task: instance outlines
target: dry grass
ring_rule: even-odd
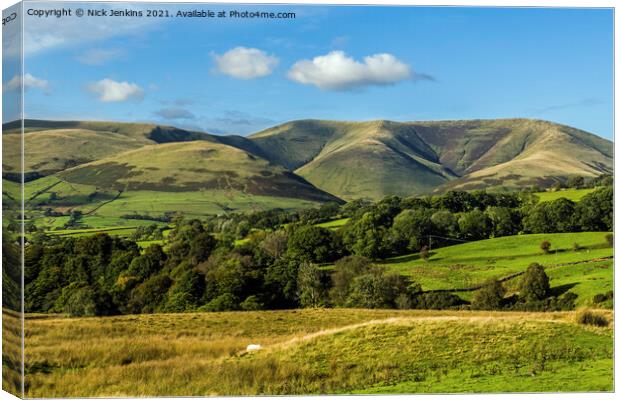
[[[576,325],[574,313],[528,313],[360,310],[336,309],[230,313],[169,314],[72,319],[59,316],[31,316],[26,320],[27,340],[26,358],[27,376],[27,396],[34,397],[273,394],[340,393],[392,384],[459,368],[486,368],[494,363],[505,366],[513,355],[535,354],[538,345],[556,366],[583,360],[610,357],[612,330]],[[248,355],[244,350],[249,343],[260,343],[265,349]],[[524,356],[523,367],[536,368],[534,356]],[[565,358],[571,354],[580,354],[577,358]],[[612,312],[604,312],[611,320]],[[558,391],[563,387],[558,379]]]

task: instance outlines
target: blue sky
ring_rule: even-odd
[[[31,118],[147,121],[221,133],[248,134],[288,120],[310,118],[345,120],[391,119],[400,121],[520,117],[544,119],[574,126],[611,139],[613,135],[613,12],[608,9],[551,9],[374,7],[173,5],[164,7],[170,11],[200,9],[217,11],[234,9],[296,12],[296,19],[238,19],[168,18],[164,19],[75,17],[49,18],[26,17],[25,59],[26,115]],[[144,3],[107,6],[116,9],[149,9]],[[52,9],[63,4],[49,3],[35,5],[28,3],[27,8]],[[5,107],[5,122],[12,111]],[[12,78],[5,72],[4,85]],[[76,9],[78,2],[64,5]],[[95,7],[85,3],[81,8]]]

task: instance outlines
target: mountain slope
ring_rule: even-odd
[[[435,121],[402,123],[386,121],[350,122],[311,120],[294,121],[273,127],[248,137],[214,135],[152,124],[78,121],[25,121],[26,165],[27,181],[56,173],[76,176],[73,167],[93,163],[85,170],[100,169],[102,162],[124,165],[122,160],[108,160],[129,151],[144,149],[144,159],[164,156],[154,146],[191,142],[177,159],[169,159],[166,169],[155,164],[148,168],[161,168],[159,173],[141,168],[144,164],[140,161],[133,170],[134,176],[121,175],[117,186],[153,185],[167,191],[176,191],[199,187],[205,188],[224,176],[230,181],[235,173],[239,181],[232,180],[233,186],[294,197],[297,189],[314,185],[311,196],[315,195],[316,188],[344,199],[369,198],[378,199],[388,195],[410,196],[456,189],[511,189],[534,185],[547,185],[574,175],[593,176],[613,171],[613,142],[580,130],[546,121],[523,119],[491,120]],[[222,154],[236,150],[242,154],[271,165],[264,169],[279,168],[276,174],[256,184],[258,169],[233,157],[232,164],[225,156],[219,160],[228,172],[224,173],[214,162],[203,168],[201,158],[194,154],[187,159],[183,158],[193,145],[200,152],[200,143],[216,145]],[[18,123],[3,124],[3,141],[9,148],[20,140]],[[3,162],[3,177],[10,179],[16,173],[19,157],[6,153]],[[123,169],[117,166],[105,170],[104,176],[115,176]],[[191,173],[182,169],[204,169],[217,175]],[[104,177],[94,175],[89,178],[92,183]],[[249,181],[245,180],[248,174],[255,177]]]
[[[203,140],[219,143],[230,141],[236,142],[236,147],[243,148],[243,140],[236,140],[232,137],[220,137],[201,132],[194,132],[167,126],[162,126],[153,124],[87,121],[64,121],[24,120],[25,144],[25,172],[33,177],[44,176],[78,165],[151,144]],[[20,139],[21,126],[16,122],[3,124],[3,140],[10,148],[16,148]],[[19,159],[17,154],[9,154],[3,161],[4,172],[17,171]]]
[[[314,201],[339,201],[334,196],[317,189],[301,178],[282,167],[274,165],[263,159],[231,146],[205,141],[191,141],[150,145],[68,169],[57,174],[62,180],[73,183],[95,186],[99,188],[127,191],[144,190],[164,192],[192,192],[206,190],[216,190],[236,192],[252,195],[297,198]]]
[[[420,136],[438,151],[440,162],[462,176],[444,185],[443,190],[450,188],[461,189],[477,189],[499,186],[506,188],[517,188],[532,185],[549,185],[558,180],[563,180],[571,176],[593,176],[613,172],[613,146],[611,142],[581,130],[545,121],[521,119],[493,120],[459,121],[432,123],[417,127]],[[446,133],[450,133],[450,139],[445,138]]]
[[[357,123],[351,122],[317,121],[296,121],[257,134],[250,137],[267,155],[272,160],[290,168],[316,186],[345,199],[352,199],[362,197],[379,198],[389,194],[405,196],[417,193],[426,193],[456,177],[453,173],[441,165],[435,151],[424,142],[413,129],[405,125],[387,121],[378,121]]]
[[[429,193],[450,188],[470,189],[499,187],[514,188],[537,184],[547,184],[573,175],[592,176],[611,172],[613,168],[613,144],[609,141],[580,130],[545,121],[521,119],[397,123],[388,121],[375,121],[362,123],[306,120],[287,123],[258,133],[250,137],[271,160],[292,169],[318,187],[346,199],[362,197],[378,198],[393,194],[404,196]]]

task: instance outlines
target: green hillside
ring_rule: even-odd
[[[378,199],[388,195],[410,196],[454,189],[512,189],[534,185],[547,186],[558,180],[564,180],[571,176],[591,177],[612,172],[612,142],[583,131],[545,121],[522,119],[410,122],[403,123],[387,121],[349,122],[310,120],[292,121],[255,134],[247,138],[239,136],[220,136],[151,124],[85,121],[25,121],[26,163],[27,181],[32,179],[150,145],[194,141],[203,141],[235,148],[296,173],[318,188],[343,199],[367,198]],[[17,146],[19,128],[15,123],[4,124],[4,139],[8,149]],[[7,153],[4,158],[4,177],[11,179],[17,170],[17,155]]]
[[[249,212],[274,208],[293,209],[311,207],[320,202],[340,200],[314,187],[301,178],[281,167],[233,147],[205,141],[196,141],[150,145],[65,170],[53,175],[27,182],[25,189],[25,197],[29,218],[47,229],[56,229],[64,226],[69,220],[68,212],[80,211],[82,215],[79,225],[93,227],[104,227],[136,225],[136,219],[128,220],[121,218],[130,215],[160,217],[168,213],[180,212],[189,217],[199,217],[230,212]],[[46,209],[68,216],[53,216],[43,213]],[[153,223],[147,219],[138,224]]]
[[[345,199],[366,198],[380,198],[388,194],[404,196],[421,193],[426,193],[456,176],[440,165],[434,151],[408,126],[388,121],[358,122],[315,121],[308,120],[288,123],[259,133],[250,137],[273,161],[292,169],[316,186]]]
[[[547,267],[554,267],[564,264],[580,262],[612,256],[614,250],[606,244],[606,232],[581,232],[575,233],[537,234],[510,236],[478,241],[431,250],[431,256],[427,261],[420,259],[418,255],[401,256],[387,260],[381,264],[391,270],[411,275],[414,280],[422,284],[423,289],[448,289],[473,287],[482,283],[489,278],[501,278],[526,269],[528,265],[535,262]],[[540,243],[547,239],[552,245],[550,254],[544,254],[540,249]],[[611,268],[609,278],[601,284],[608,285],[611,281]],[[581,248],[576,251],[572,248],[576,242]],[[605,292],[602,287],[600,292]]]
[[[269,159],[296,171],[318,187],[347,199],[366,197],[377,199],[390,194],[405,196],[446,190],[452,188],[461,189],[500,188],[507,189],[533,185],[548,185],[560,179],[575,175],[592,177],[612,171],[612,143],[589,133],[565,126],[544,121],[523,119],[415,122],[400,123],[387,121],[347,122],[307,120],[290,122],[255,134],[250,137],[266,154]]]
[[[192,192],[208,190],[231,191],[254,195],[295,198],[316,201],[337,201],[335,197],[319,190],[285,169],[234,147],[203,141],[193,141],[145,146],[137,150],[130,151],[62,171],[58,175],[61,179],[71,183],[83,184],[121,191],[141,190],[167,192]]]
[[[593,177],[613,171],[613,146],[612,142],[581,130],[545,121],[522,119],[511,119],[507,120],[488,120],[441,122],[428,124],[429,131],[420,129],[420,135],[437,148],[442,163],[457,172],[462,177],[447,184],[442,190],[451,189],[478,189],[499,186],[510,189],[533,185],[547,186],[559,179],[563,180],[571,176],[582,176]],[[450,140],[442,140],[442,132],[449,133]]]
[[[593,192],[597,188],[592,188],[578,189],[570,188],[554,191],[548,191],[536,193],[536,196],[538,196],[540,202],[545,202],[552,201],[556,200],[560,198],[565,198],[572,201],[577,202],[581,200],[586,195]]]
[[[204,133],[190,132],[171,127],[159,126],[152,124],[86,121],[59,121],[25,120],[24,152],[25,162],[25,173],[31,176],[26,180],[42,175],[48,175],[75,166],[150,144],[203,139],[212,140],[210,135]],[[6,148],[18,148],[20,138],[20,129],[14,124],[4,124],[3,143]],[[3,174],[17,171],[19,160],[17,153],[6,153],[3,158]]]

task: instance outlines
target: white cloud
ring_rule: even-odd
[[[213,54],[219,72],[233,77],[239,79],[250,79],[262,77],[270,75],[278,63],[278,59],[274,56],[271,56],[261,50],[253,48],[237,47],[226,52],[223,55]]]
[[[23,77],[23,85],[25,91],[31,88],[35,88],[47,91],[49,88],[49,82],[46,80],[38,78],[34,76],[27,72]],[[4,90],[19,90],[21,86],[22,82],[22,77],[19,75],[15,75],[12,79],[7,82],[4,87]]]
[[[83,53],[76,56],[77,61],[84,64],[91,65],[101,65],[111,60],[113,60],[121,56],[124,53],[118,49],[98,49],[90,49]]]
[[[137,100],[141,100],[144,96],[144,92],[136,83],[123,82],[119,82],[106,78],[89,85],[89,89],[92,93],[96,94],[99,100],[103,102],[120,102],[132,99]]]
[[[355,60],[347,55],[342,51],[333,51],[325,55],[318,56],[310,60],[302,60],[295,63],[288,72],[288,77],[292,80],[304,84],[313,85],[325,90],[344,90],[371,85],[387,85],[412,78],[412,72],[410,66],[399,60],[391,54],[385,53],[364,57],[363,63]]]

